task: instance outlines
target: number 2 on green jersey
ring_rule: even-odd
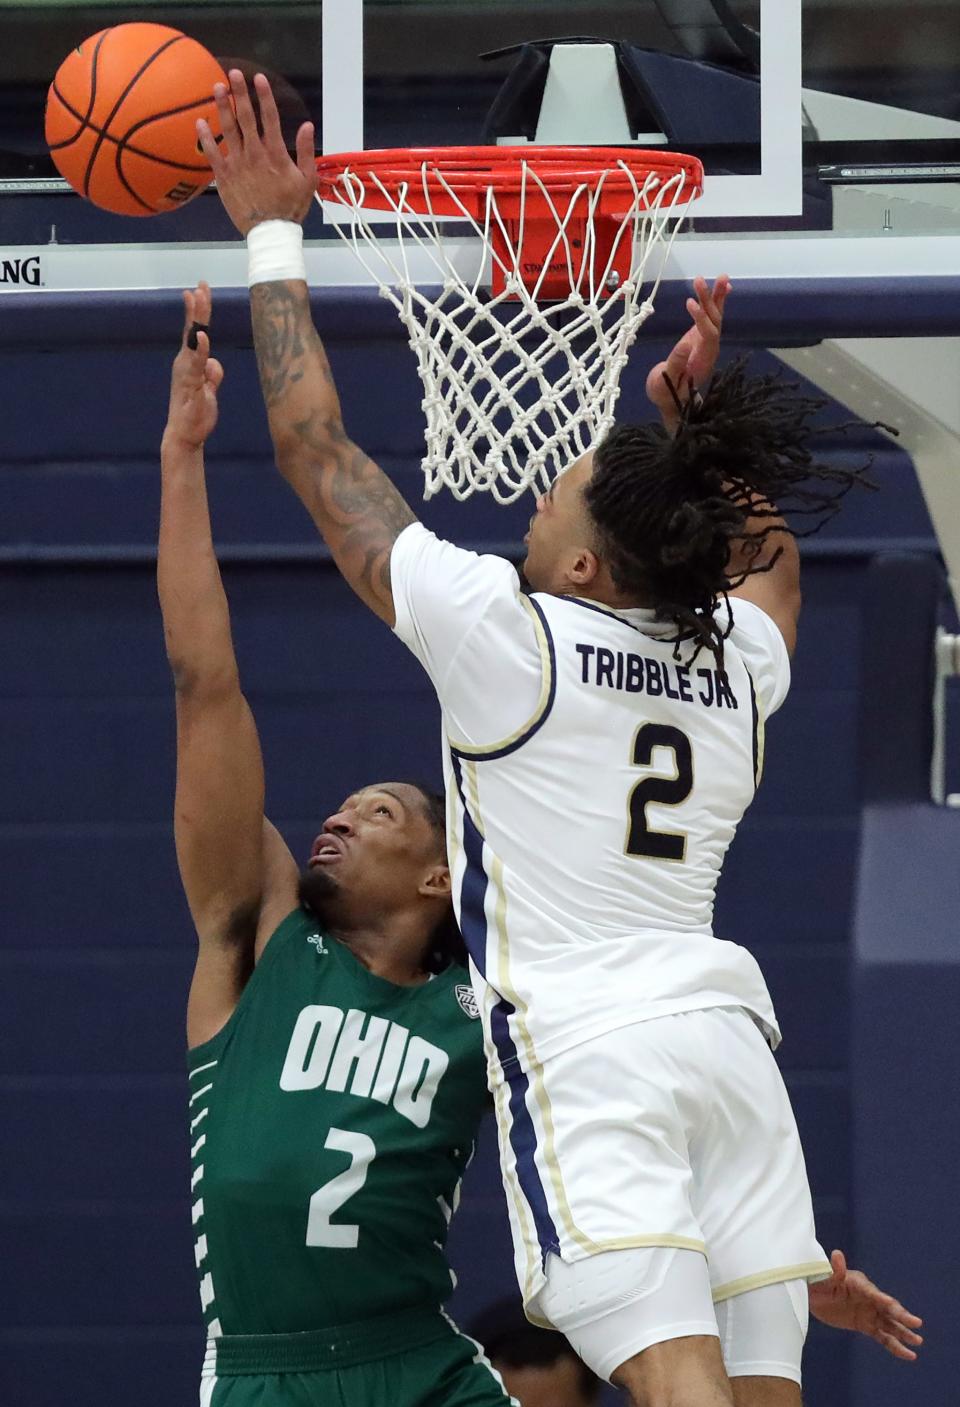
[[[310,1197],[306,1239],[307,1246],[348,1249],[357,1248],[360,1226],[349,1223],[332,1225],[330,1218],[364,1185],[370,1164],[377,1153],[373,1140],[365,1134],[330,1128],[324,1144],[325,1149],[346,1153],[351,1156],[351,1163],[344,1171],[331,1178]]]

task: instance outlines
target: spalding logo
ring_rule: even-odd
[[[0,284],[38,286],[40,282],[40,255],[36,255],[23,258],[0,258]]]
[[[198,184],[182,181],[165,193],[164,199],[171,200],[182,206],[196,196],[201,188]]]
[[[465,1014],[472,1019],[479,1019],[480,1013],[475,994],[471,986],[463,984],[457,984],[454,989],[457,1000]]]

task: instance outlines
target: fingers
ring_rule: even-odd
[[[847,1263],[844,1253],[838,1249],[834,1249],[831,1253],[830,1260],[835,1276],[842,1279],[847,1274]]]
[[[303,124],[298,130],[296,140],[296,158],[298,167],[302,175],[316,187],[317,177],[315,154],[315,132],[313,123],[309,122]]]
[[[687,309],[698,331],[703,339],[711,343],[718,343],[720,335],[720,314],[713,308],[709,308],[691,297],[687,302]]]
[[[722,275],[715,281],[712,290],[704,277],[695,278],[694,285],[697,300],[688,299],[688,308],[701,331],[707,326],[702,317],[698,318],[694,311],[694,304],[705,316],[712,328],[719,334],[721,325],[725,300],[732,287],[728,276]]]
[[[714,302],[719,309],[721,314],[727,297],[732,290],[732,283],[728,275],[722,274],[717,279],[714,284],[712,295]]]
[[[704,279],[696,279],[695,286],[698,296],[687,300],[687,310],[693,322],[691,345],[691,353],[688,364],[688,373],[695,384],[700,385],[712,374],[720,349],[721,312],[716,306]]]
[[[901,1343],[892,1335],[878,1330],[874,1337],[881,1346],[893,1356],[903,1361],[917,1361],[917,1353],[905,1345]]]
[[[873,1333],[873,1337],[888,1351],[895,1356],[908,1361],[914,1361],[917,1356],[915,1349],[919,1349],[924,1341],[922,1336],[895,1318],[889,1315],[884,1317]]]
[[[179,362],[186,356],[188,365],[193,371],[202,368],[206,352],[203,348],[209,349],[209,337],[204,343],[204,348],[200,346],[199,338],[207,332],[208,324],[201,320],[198,304],[197,290],[192,291],[184,290],[183,295],[186,316],[183,332]]]
[[[892,1297],[883,1292],[862,1272],[854,1270],[847,1272],[845,1266],[842,1278],[846,1283],[851,1294],[856,1294],[859,1299],[870,1304],[871,1308],[884,1311],[896,1303]]]
[[[686,367],[694,351],[693,338],[688,334],[672,347],[664,365],[668,375],[675,377]]]
[[[205,324],[209,324],[211,320],[212,298],[210,287],[206,281],[200,280],[193,293],[194,305],[193,320]]]
[[[215,138],[208,122],[204,119],[198,119],[196,125],[199,143],[211,166],[215,179],[220,180],[224,169],[224,158],[231,148],[236,152],[242,144],[242,137],[228,87],[221,82],[214,85],[213,92],[223,144],[223,151]]]
[[[256,118],[244,76],[239,69],[231,69],[229,73],[230,90],[236,115],[236,119],[245,148],[248,144],[260,141]],[[220,103],[218,99],[218,113],[220,110]]]
[[[215,392],[219,389],[224,377],[224,368],[217,358],[208,357],[205,366],[205,376],[207,382]],[[204,333],[199,335],[203,337],[209,349],[209,344]]]
[[[921,1335],[890,1319],[885,1319],[877,1327],[873,1334],[874,1339],[896,1356],[913,1361],[918,1356],[914,1350],[921,1347],[924,1341]]]
[[[845,1278],[850,1289],[873,1310],[888,1319],[891,1325],[900,1325],[913,1329],[919,1328],[923,1322],[921,1318],[911,1313],[896,1299],[878,1288],[863,1272],[853,1271],[847,1273],[844,1265]]]
[[[258,103],[264,144],[271,156],[282,157],[286,152],[277,105],[268,80],[262,73],[256,73],[253,81]]]
[[[206,332],[209,326],[212,304],[210,286],[202,280],[193,290],[185,289],[182,293],[185,315],[182,342],[183,349],[195,354],[201,351],[200,339]],[[209,337],[207,337],[204,344],[209,352]],[[203,356],[198,358],[198,365],[203,365]]]
[[[892,1323],[909,1331],[914,1330],[922,1326],[923,1320],[905,1309],[898,1301],[891,1299],[886,1307],[886,1312],[890,1317]]]
[[[217,180],[222,174],[224,158],[231,147],[236,151],[242,143],[234,109],[227,86],[222,83],[216,83],[213,89],[213,95],[217,110],[217,116],[223,148],[214,136],[209,123],[204,119],[198,119],[196,124],[199,143],[210,164]]]

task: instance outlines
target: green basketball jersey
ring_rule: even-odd
[[[302,908],[289,915],[276,929],[230,1020],[215,1038],[189,1052],[193,1215],[196,1257],[205,1320],[211,1335],[299,1332],[343,1325],[417,1306],[438,1306],[453,1287],[442,1247],[486,1096],[482,1034],[468,974],[456,966],[418,987],[399,987],[372,974]]]

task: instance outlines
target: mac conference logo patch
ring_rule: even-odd
[[[461,1008],[467,1016],[473,1019],[480,1019],[480,1012],[474,991],[471,986],[463,984],[457,984],[454,989],[456,998]]]

